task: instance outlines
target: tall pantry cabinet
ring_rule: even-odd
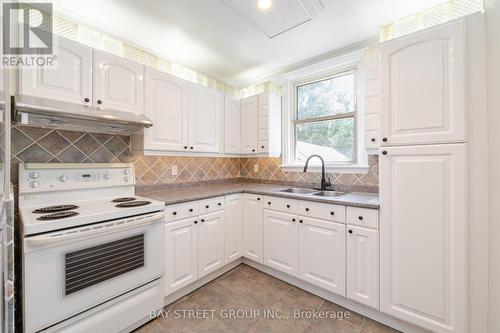
[[[467,50],[468,39],[485,37],[470,36],[469,29],[478,21],[464,18],[381,44],[381,80],[380,181],[380,305],[381,311],[434,332],[467,332],[467,232],[468,224],[467,207],[468,199],[467,192],[468,134],[467,130],[468,100],[468,70],[467,55],[474,50]]]

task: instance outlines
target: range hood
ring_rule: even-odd
[[[13,120],[24,125],[46,128],[98,133],[129,135],[134,134],[142,134],[144,129],[152,126],[153,124],[150,119],[143,115],[108,109],[103,109],[95,107],[29,96],[21,95],[16,95],[13,99]]]

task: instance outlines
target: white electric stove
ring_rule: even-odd
[[[126,332],[147,320],[150,312],[163,307],[164,241],[164,203],[135,195],[135,180],[133,164],[28,164],[19,165],[19,209],[23,239],[23,270],[24,324],[25,332],[87,332],[91,331]]]

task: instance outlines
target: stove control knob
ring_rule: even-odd
[[[105,174],[104,175],[104,179],[107,180],[111,179],[111,175],[107,173]]]
[[[59,177],[59,181],[62,182],[66,182],[68,180],[68,176],[64,175],[62,175]]]
[[[31,183],[29,184],[31,188],[38,188],[39,186],[39,182],[37,181],[31,181],[33,182],[29,182]]]
[[[29,175],[29,177],[33,179],[37,179],[39,177],[39,173],[37,172],[30,172]]]

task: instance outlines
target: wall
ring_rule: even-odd
[[[176,184],[192,182],[232,179],[242,177],[262,181],[279,181],[298,182],[304,184],[319,183],[321,174],[317,173],[285,172],[279,168],[280,158],[235,158],[213,157],[179,157],[131,155],[129,150],[130,138],[126,136],[118,136],[68,131],[60,131],[14,125],[12,129],[12,182],[17,185],[17,163],[22,162],[38,162],[109,163],[130,162],[134,163],[137,181],[137,185]],[[378,158],[373,156],[370,160],[370,172],[365,175],[343,174],[328,174],[334,184],[349,186],[357,186],[361,190],[377,191],[378,185]],[[178,176],[171,176],[171,165],[178,165]],[[255,164],[259,164],[259,173],[252,172]]]
[[[485,0],[486,12],[487,47],[488,65],[488,119],[489,127],[488,131],[489,139],[489,242],[489,299],[488,332],[500,332],[500,257],[500,194],[499,190],[500,186],[500,74],[500,0]]]

